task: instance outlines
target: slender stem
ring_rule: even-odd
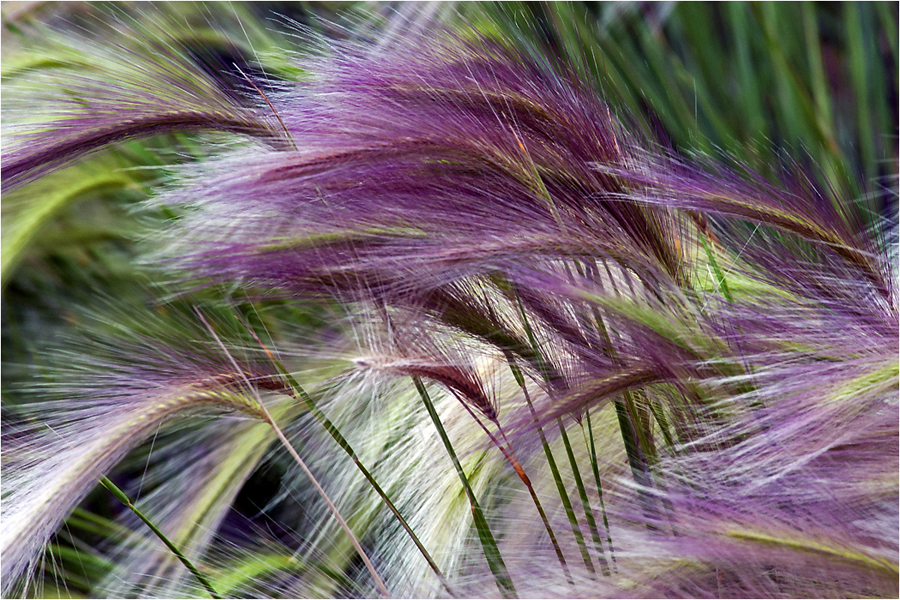
[[[593,575],[595,571],[575,514],[557,470],[555,476],[560,494],[576,540],[578,544],[587,570]],[[528,321],[521,298],[516,289],[515,294],[523,324],[530,344],[539,364],[541,375],[549,383],[548,368],[533,331]],[[559,426],[570,461],[571,466],[576,479],[576,483],[580,482],[578,471],[562,422],[558,419]],[[585,500],[582,482],[579,491],[586,514],[590,509]],[[533,419],[538,420],[529,399],[528,403],[532,413]],[[548,460],[551,455],[548,450]],[[524,388],[524,381],[520,385]]]
[[[514,451],[510,442],[498,421],[493,421],[504,440],[505,446],[500,443],[497,439],[487,428],[467,403],[462,402],[463,406],[481,427],[492,442],[501,452],[528,490],[550,539],[551,543],[554,548],[567,580],[569,584],[574,584],[564,556],[546,514],[530,480],[525,472]]]
[[[328,417],[320,410],[311,396],[304,390],[276,356],[268,349],[251,329],[246,329],[255,339],[267,354],[280,373],[287,381],[294,392],[294,397],[302,400],[307,408],[351,459],[365,478],[396,518],[424,558],[442,585],[452,597],[456,597],[444,575],[420,540],[386,493],[363,464],[352,447]]]
[[[522,374],[519,368],[513,361],[512,357],[507,355],[510,368],[519,385],[522,390],[537,430],[559,495],[572,529],[574,536],[579,547],[587,569],[593,573],[593,566],[590,560],[577,519],[570,501],[559,470],[543,430],[540,425]]]
[[[268,421],[283,445],[310,480],[325,502],[335,518],[346,533],[354,547],[370,573],[380,593],[387,598],[391,596],[384,583],[358,540],[338,510],[325,491],[315,478],[313,474],[287,439],[281,430],[269,416]]]
[[[100,479],[100,483],[105,487],[121,502],[148,526],[151,530],[169,549],[196,578],[203,586],[212,598],[217,599],[221,599],[212,585],[206,578],[180,550],[176,547],[174,543],[147,518],[132,502],[126,494],[105,476]]]
[[[516,598],[517,594],[498,547],[463,469],[424,385],[419,378],[414,376],[413,381],[454,465],[470,503],[475,524],[489,568],[493,574],[499,590],[505,598]]]
[[[614,571],[617,572],[616,563],[607,513],[606,513],[594,442],[594,437],[590,414],[589,406],[585,411],[585,417],[587,425],[587,432],[584,423],[580,423],[586,447],[589,455],[601,509],[602,517],[607,536],[607,541]],[[601,346],[601,350],[608,357],[612,357],[613,350],[609,346],[609,340],[602,317],[596,306],[591,306],[591,311],[594,319],[593,324],[587,315],[583,315],[585,327],[593,327],[598,330],[602,330],[606,343]],[[602,543],[599,539],[599,533],[592,529],[595,544],[600,556],[604,556]],[[589,264],[582,268],[581,263],[576,262],[575,266],[580,276],[585,278],[590,270]]]
[[[653,486],[645,454],[640,442],[640,433],[635,431],[634,426],[640,425],[636,418],[631,417],[629,413],[635,413],[633,400],[629,391],[625,391],[622,398],[617,398],[613,401],[626,453],[633,478],[639,486],[648,487]],[[599,311],[594,311],[596,327],[602,337],[607,350],[607,354],[613,361],[618,362],[617,352],[612,342],[611,337]],[[652,497],[644,491],[639,489],[638,493],[648,515],[656,515],[655,503]],[[608,264],[604,263],[604,267],[608,276],[615,295],[619,297],[620,293]],[[602,288],[601,280],[596,271],[596,264],[593,264],[591,273],[594,277],[594,282]],[[648,524],[648,528],[652,530],[657,528]],[[626,282],[630,285],[630,279]]]
[[[260,95],[266,103],[281,126],[282,129],[293,150],[297,150],[297,147],[294,138],[274,106],[260,88],[239,68],[238,68],[236,64],[232,63],[237,70],[245,79]]]
[[[607,513],[606,513],[601,481],[596,454],[593,431],[590,416],[589,408],[586,412],[587,435],[586,446],[589,440],[589,450],[592,469],[596,485],[601,508],[602,517],[607,536],[607,541],[613,566],[613,570],[617,572],[616,562]]]
[[[596,546],[601,566],[601,572],[605,575],[610,575],[607,561],[606,561],[592,509],[589,502],[586,491],[575,456],[566,431],[561,418],[558,418],[557,421],[560,432],[573,474],[579,495],[592,538]]]
[[[659,426],[666,443],[668,450],[673,454],[676,452],[674,438],[669,428],[668,420],[665,415],[663,407],[657,403],[648,400],[648,404]]]
[[[377,572],[355,535],[325,491],[318,482],[310,470],[293,447],[273,418],[257,393],[255,399],[262,413],[263,418],[272,428],[281,443],[307,476],[325,502],[331,512],[347,535],[373,579],[376,586],[381,594],[385,597],[391,597],[383,581]],[[236,373],[244,373],[198,307],[196,313],[232,364]],[[256,391],[244,374],[244,381],[248,389]]]

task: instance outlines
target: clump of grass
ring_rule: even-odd
[[[110,301],[107,317],[69,316],[77,335],[54,352],[37,351],[48,386],[27,388],[36,400],[4,408],[3,594],[29,593],[45,575],[106,595],[475,596],[495,587],[500,595],[892,596],[897,590],[897,354],[896,266],[889,251],[890,227],[864,210],[832,144],[818,158],[824,170],[785,161],[764,174],[745,148],[728,159],[686,156],[684,122],[684,63],[670,73],[652,39],[663,25],[621,17],[639,35],[630,42],[612,25],[597,37],[564,7],[490,7],[457,32],[435,26],[435,39],[393,37],[375,51],[368,42],[330,42],[267,73],[261,65],[239,64],[217,75],[201,68],[180,32],[133,23],[107,47],[81,36],[75,57],[86,69],[46,79],[33,67],[14,76],[51,109],[39,118],[19,116],[4,145],[3,194],[14,193],[16,228],[2,282],[22,287],[10,267],[27,264],[26,252],[45,222],[101,188],[153,193],[144,261],[156,286],[140,302]],[[740,7],[726,12],[736,38],[737,80],[748,83],[747,54],[770,49],[784,135],[832,139],[818,21],[807,6],[801,11],[811,94],[792,76],[794,55],[776,45],[779,9]],[[72,192],[52,191],[72,163],[162,134],[214,132],[205,157],[161,190],[126,173],[83,180]],[[87,528],[81,506],[104,512],[90,493],[102,480],[133,510]],[[869,8],[845,9],[854,65],[874,50],[858,39],[861,30],[880,31]],[[641,117],[660,120],[676,140],[665,151],[640,126]],[[725,135],[711,108],[718,91],[711,82],[696,98],[712,131]],[[630,89],[651,81],[640,116],[625,116]],[[548,26],[536,31],[510,29],[517,10],[529,10]],[[634,74],[617,64],[631,43],[647,58]],[[689,6],[666,22],[674,30],[707,13]],[[271,471],[275,489],[256,498],[252,479]],[[754,39],[739,16],[746,9],[765,26]],[[80,552],[90,557],[90,574],[72,575]],[[47,191],[30,213],[23,200],[31,190]],[[92,60],[117,77],[111,82],[91,71]],[[769,119],[750,93],[753,121]],[[852,79],[861,90],[870,75],[854,68]],[[814,105],[823,116],[795,122]]]

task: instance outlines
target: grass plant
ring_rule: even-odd
[[[463,5],[201,4],[4,6],[3,222],[2,595],[82,597],[897,597],[898,582],[897,9],[888,3],[614,4],[510,2]]]

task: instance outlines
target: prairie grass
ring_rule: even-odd
[[[4,596],[129,597],[894,597],[898,594],[897,9],[891,4],[545,4],[273,6],[201,4],[29,6],[4,6],[3,224],[2,591]]]

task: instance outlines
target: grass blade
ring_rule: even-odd
[[[609,523],[603,498],[602,486],[599,471],[594,440],[594,436],[590,416],[590,410],[586,410],[585,415],[587,427],[587,434],[586,445],[589,441],[589,452],[592,470],[594,477],[600,504],[602,517],[607,536],[607,542],[614,571],[617,571],[616,566],[616,562]]]
[[[596,572],[593,565],[579,525],[567,493],[563,485],[558,469],[554,469],[554,477],[577,543],[578,543],[586,568],[592,575]],[[513,288],[525,331],[539,364],[542,376],[547,380],[548,376],[547,364],[538,345],[532,329],[529,323],[518,291]],[[577,466],[561,420],[557,419],[576,482],[580,481]],[[590,510],[586,502],[586,498],[583,494],[581,498],[586,513]],[[548,457],[548,461],[552,461],[552,455],[545,444],[545,450]],[[529,398],[528,403],[534,418],[537,419]],[[519,384],[525,391],[524,380]],[[578,492],[581,494],[583,487],[583,482]]]
[[[99,482],[107,489],[149,527],[152,531],[170,550],[197,579],[207,591],[212,598],[221,599],[212,585],[206,578],[180,550],[169,540],[167,536],[156,527],[131,501],[125,493],[111,482],[107,477],[102,477]]]
[[[473,518],[482,546],[484,554],[499,590],[505,598],[516,598],[517,594],[498,547],[472,489],[450,441],[424,385],[418,377],[412,377],[414,383],[450,457],[458,474],[472,508]]]
[[[438,566],[405,519],[376,480],[361,462],[358,456],[346,439],[322,411],[318,407],[312,397],[304,390],[276,356],[262,342],[252,329],[248,327],[246,329],[268,355],[279,372],[287,381],[294,392],[296,398],[302,400],[308,409],[338,444],[348,455],[362,474],[405,530],[445,589],[453,596],[454,594],[448,582]]]
[[[582,507],[594,542],[596,546],[601,566],[601,572],[607,576],[610,574],[608,565],[604,555],[601,541],[592,510],[574,453],[566,431],[561,419],[557,419],[560,432],[572,470],[578,492],[582,503]]]
[[[391,596],[384,583],[371,561],[347,523],[314,475],[299,455],[269,412],[259,396],[255,393],[255,399],[264,419],[272,428],[281,443],[308,478],[345,532],[371,575],[377,588],[382,595],[387,598]],[[201,311],[197,308],[196,313],[222,350],[232,363],[236,372],[244,373],[240,368]],[[248,389],[255,390],[244,374],[246,385]]]

